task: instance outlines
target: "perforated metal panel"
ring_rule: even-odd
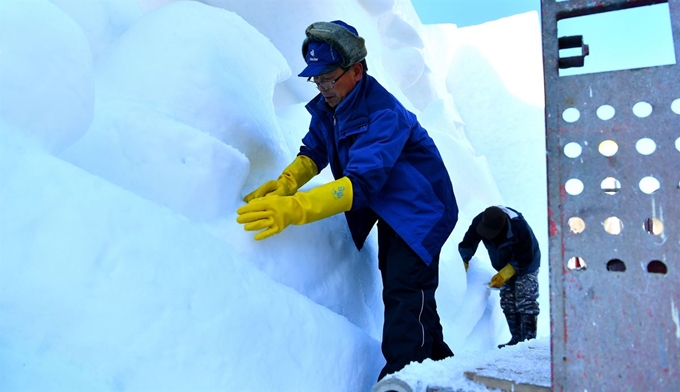
[[[545,82],[549,216],[550,274],[553,391],[680,391],[680,150],[680,0],[669,1],[676,65],[558,77],[558,66],[573,63],[567,59],[560,61],[557,20],[666,2],[660,1],[573,0],[569,1],[542,0],[542,19]]]

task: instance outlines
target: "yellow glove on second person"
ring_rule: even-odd
[[[502,286],[509,279],[517,273],[510,263],[506,264],[497,274],[495,274],[492,278],[489,284],[490,287],[498,288]]]
[[[305,184],[318,173],[318,168],[312,159],[303,155],[298,155],[292,163],[287,167],[284,170],[277,180],[272,180],[266,182],[254,191],[245,196],[243,200],[248,202],[256,198],[263,197],[267,195],[271,195],[288,196],[296,193],[299,188]]]
[[[335,181],[315,188],[307,192],[298,192],[291,196],[269,195],[265,197],[253,199],[246,205],[239,208],[237,222],[243,224],[246,231],[265,230],[255,235],[255,240],[261,240],[281,232],[290,224],[299,225],[313,222],[351,209],[353,197],[353,190],[351,181],[347,176]]]

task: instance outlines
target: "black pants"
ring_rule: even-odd
[[[439,254],[428,266],[394,231],[391,227],[381,220],[378,224],[378,256],[383,285],[383,300],[385,309],[382,345],[382,351],[387,363],[381,372],[378,381],[386,375],[397,372],[412,361],[420,362],[428,358],[438,360],[454,355],[443,340],[442,326],[437,311],[435,292],[438,286],[438,276]]]

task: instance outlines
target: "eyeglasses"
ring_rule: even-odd
[[[339,76],[333,80],[320,82],[316,80],[315,81],[315,77],[308,77],[307,82],[313,83],[315,84],[317,89],[322,90],[328,90],[333,88],[337,81],[345,75],[349,70],[349,68],[348,68]]]

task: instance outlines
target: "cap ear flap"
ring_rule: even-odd
[[[310,40],[309,38],[305,38],[302,45],[302,53],[303,59],[305,59],[307,54],[308,47],[310,42]]]

